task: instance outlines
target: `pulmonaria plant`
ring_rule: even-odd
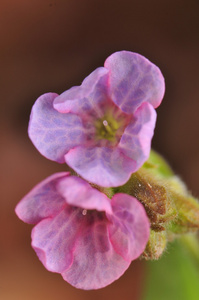
[[[81,84],[66,91],[62,94],[48,93],[39,97],[33,106],[28,131],[34,145],[47,158],[61,163],[65,162],[78,173],[79,177],[64,173],[57,173],[44,180],[22,199],[15,209],[18,217],[25,222],[35,225],[32,232],[32,245],[43,265],[50,271],[60,273],[66,281],[78,288],[87,289],[95,289],[104,287],[120,277],[129,266],[132,260],[141,257],[147,259],[159,259],[168,242],[183,234],[199,231],[199,203],[189,192],[161,156],[150,150],[156,119],[156,108],[161,103],[165,88],[163,76],[158,68],[141,55],[125,51],[113,53],[106,61],[104,66],[93,71]]]
[[[139,169],[149,156],[152,138],[156,120],[156,113],[154,109],[161,103],[165,88],[164,79],[158,67],[142,56],[138,54],[126,51],[121,51],[113,54],[107,58],[103,67],[98,68],[85,78],[81,85],[73,87],[60,95],[49,93],[43,95],[38,98],[32,109],[29,127],[29,136],[36,148],[47,158],[61,163],[65,162],[81,176],[88,181],[104,187],[115,187],[123,184],[129,179],[130,175]]]
[[[16,208],[16,212],[19,218],[28,223],[32,224],[36,224],[32,232],[32,245],[41,261],[48,270],[62,274],[63,278],[75,287],[85,289],[95,289],[104,287],[120,277],[129,266],[131,261],[139,257],[144,250],[149,237],[149,231],[150,225],[144,208],[140,202],[135,198],[129,195],[121,193],[115,194],[110,200],[106,195],[90,185],[81,178],[69,175],[69,173],[57,173],[44,180],[22,199]]]

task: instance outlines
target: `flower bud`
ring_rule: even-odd
[[[192,196],[185,185],[180,178],[175,175],[167,163],[160,155],[153,151],[152,150],[149,159],[136,173],[132,174],[131,178],[125,185],[118,188],[117,191],[127,193],[138,199],[144,206],[151,224],[151,234],[146,249],[142,256],[147,259],[158,259],[165,249],[167,242],[172,240],[181,234],[183,234],[197,231],[199,228],[199,203],[197,199]]]

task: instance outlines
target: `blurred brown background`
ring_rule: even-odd
[[[118,50],[128,50],[140,53],[159,66],[166,78],[166,94],[163,102],[158,111],[158,121],[152,146],[166,157],[176,171],[187,183],[194,195],[199,196],[199,128],[198,124],[199,98],[199,0],[141,0],[137,1],[129,0],[64,0],[0,0],[0,63],[1,85],[1,107],[0,111],[1,135],[0,157],[1,163],[0,239],[0,300],[65,299],[105,299],[139,299],[144,289],[147,266],[145,262],[134,262],[124,276],[105,289],[87,292],[75,289],[65,282],[60,275],[48,272],[39,261],[30,246],[30,235],[31,227],[18,220],[14,213],[15,205],[34,185],[52,173],[66,169],[66,166],[56,164],[42,157],[28,139],[27,132],[28,119],[31,107],[38,96],[45,92],[52,91],[60,93],[74,85],[78,85],[95,68],[102,65],[107,56]]]

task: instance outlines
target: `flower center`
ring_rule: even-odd
[[[103,144],[105,144],[105,146],[116,146],[119,142],[121,137],[128,122],[126,118],[127,117],[122,114],[118,115],[110,111],[103,116],[103,117],[96,120],[95,123],[96,135],[95,133],[96,140],[100,141],[101,139],[101,144],[103,139]]]
[[[78,209],[80,213],[81,219],[81,221],[83,217],[85,224],[87,224],[89,226],[95,223],[96,222],[103,221],[107,220],[107,218],[104,211],[98,211],[94,209],[89,210],[87,209]]]
[[[95,125],[96,127],[97,138],[100,139],[105,139],[111,141],[112,141],[115,139],[116,133],[119,127],[119,126],[118,122],[105,116],[103,117],[105,118],[99,119],[97,120]]]

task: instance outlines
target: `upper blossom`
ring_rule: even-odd
[[[81,85],[73,87],[60,95],[53,93],[48,93],[39,97],[33,106],[29,126],[29,136],[36,147],[45,157],[61,163],[65,162],[85,179],[100,186],[109,187],[123,185],[129,178],[132,173],[137,171],[148,158],[156,120],[156,113],[154,109],[161,103],[164,93],[164,79],[158,67],[139,54],[125,51],[121,51],[113,54],[107,58],[103,67],[98,68],[85,78]]]
[[[38,185],[28,194],[23,198],[16,208],[16,212],[19,218],[28,223],[36,224],[32,232],[32,245],[41,261],[48,270],[54,272],[61,273],[64,279],[77,288],[86,289],[96,289],[104,287],[120,277],[129,266],[131,261],[139,257],[144,250],[149,237],[149,222],[143,206],[138,200],[131,196],[124,194],[115,194],[111,200],[104,194],[91,186],[80,177],[69,176],[69,173],[58,173],[49,177]]]

